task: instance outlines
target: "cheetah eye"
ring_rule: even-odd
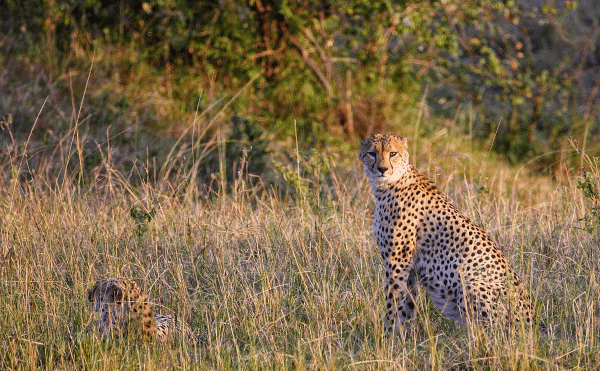
[[[390,152],[390,157],[393,157],[397,155],[397,152]]]
[[[374,152],[368,152],[366,153],[372,157],[376,157],[376,153]]]

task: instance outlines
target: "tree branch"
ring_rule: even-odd
[[[318,66],[315,61],[311,58],[308,52],[301,43],[300,44],[296,38],[290,38],[290,41],[295,48],[300,52],[302,59],[310,70],[312,71],[323,86],[327,92],[330,99],[333,97],[333,91],[332,87],[330,83],[323,72]]]

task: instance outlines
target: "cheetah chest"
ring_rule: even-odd
[[[414,202],[411,200],[406,201],[402,194],[394,193],[390,190],[377,198],[373,221],[373,230],[382,258],[385,260],[392,256],[409,252],[404,250],[410,249],[410,242],[415,240],[418,236],[418,216],[413,207]]]

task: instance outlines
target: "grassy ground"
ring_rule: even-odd
[[[14,114],[14,124],[0,131],[0,231],[0,369],[357,369],[594,369],[600,363],[599,252],[598,239],[600,172],[598,162],[576,154],[590,174],[586,181],[572,171],[555,172],[556,179],[532,176],[526,167],[508,168],[501,158],[473,146],[469,137],[456,134],[453,122],[429,126],[426,110],[401,110],[394,121],[412,123],[392,131],[409,137],[411,160],[457,203],[460,209],[488,231],[528,285],[540,317],[549,327],[547,336],[516,330],[489,329],[455,325],[441,316],[423,294],[418,302],[418,324],[410,334],[383,336],[383,267],[371,230],[372,196],[356,155],[359,143],[339,145],[324,155],[303,138],[274,141],[270,135],[231,137],[223,108],[246,104],[252,97],[217,96],[209,93],[180,108],[159,76],[140,70],[117,77],[101,57],[90,79],[86,79],[92,65],[55,78],[28,68],[33,65],[4,57],[11,74],[1,74],[0,79],[8,93],[0,96],[0,105]],[[134,341],[113,345],[100,340],[87,328],[97,319],[86,305],[86,292],[101,275],[134,277],[155,301],[160,312],[185,317],[201,341],[195,346],[177,341],[169,346]],[[143,127],[154,126],[176,138],[153,138]],[[192,91],[191,85],[178,81],[176,92]],[[231,143],[243,144],[249,152],[231,150]],[[38,131],[30,137],[27,122]]]
[[[530,176],[526,168],[511,169],[487,153],[469,152],[469,140],[442,132],[412,144],[413,161],[476,222],[488,230],[528,285],[539,315],[549,327],[547,336],[525,331],[458,326],[443,318],[422,295],[418,303],[418,324],[412,333],[385,337],[383,331],[383,268],[370,227],[373,203],[367,182],[354,153],[331,154],[314,166],[312,176],[289,165],[288,182],[266,184],[239,166],[228,186],[217,177],[210,192],[194,178],[194,166],[173,171],[184,155],[172,154],[154,177],[143,171],[151,167],[140,163],[127,172],[112,162],[111,142],[98,143],[99,165],[84,172],[76,170],[80,139],[76,127],[52,148],[58,155],[45,162],[24,141],[4,149],[0,189],[0,369],[8,369],[298,369],[595,369],[600,363],[599,252],[597,226],[589,233],[581,229],[583,216],[592,216],[593,195],[586,198],[577,187],[578,178],[567,174],[559,182]],[[139,341],[107,344],[85,328],[96,319],[85,303],[86,291],[96,279],[104,275],[134,277],[150,295],[161,312],[179,315],[188,321],[201,341],[194,346],[177,341],[172,345],[146,344]],[[598,166],[584,157],[593,173],[588,184],[598,187]],[[311,160],[297,155],[302,168]],[[294,154],[294,140],[286,148]]]

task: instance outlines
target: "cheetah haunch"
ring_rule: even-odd
[[[189,340],[195,340],[192,332],[188,325],[171,315],[154,314],[153,305],[149,300],[148,295],[143,292],[134,280],[123,278],[104,278],[97,281],[93,287],[89,290],[87,299],[93,310],[101,313],[101,317],[97,324],[101,337],[126,336],[132,332],[139,332],[146,340],[155,338],[159,341],[164,342],[183,332]]]
[[[532,309],[529,297],[520,280],[512,271],[501,251],[485,232],[460,212],[442,192],[426,177],[408,163],[407,138],[379,134],[363,141],[359,155],[376,201],[373,224],[373,229],[385,267],[386,316],[385,327],[387,331],[402,325],[413,316],[417,282],[425,287],[437,308],[447,317],[464,324],[467,318],[473,318],[485,324],[506,321],[513,323],[523,321],[532,323]]]

